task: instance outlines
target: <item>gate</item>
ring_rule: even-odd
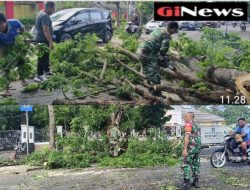
[[[19,142],[21,141],[21,131],[19,130],[10,130],[6,131],[1,131],[0,134],[0,150],[13,150],[15,145]]]

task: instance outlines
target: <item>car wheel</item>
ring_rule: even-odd
[[[63,34],[62,34],[60,38],[60,42],[66,41],[67,40],[72,39],[72,37],[69,33],[65,33]]]
[[[111,31],[107,30],[108,31],[105,31],[104,35],[102,40],[103,40],[104,43],[106,43],[110,41],[112,37],[112,35]]]

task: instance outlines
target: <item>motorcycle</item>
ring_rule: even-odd
[[[220,168],[225,166],[226,162],[237,163],[247,162],[250,166],[250,147],[248,147],[247,152],[247,160],[243,160],[242,157],[242,153],[240,148],[233,149],[230,144],[232,140],[234,140],[233,136],[229,135],[228,135],[224,137],[224,141],[223,146],[225,146],[214,151],[210,159],[211,165],[216,168]]]
[[[125,28],[125,31],[129,34],[137,34],[139,38],[141,35],[142,31],[140,27],[136,25],[135,26],[133,22],[128,22]],[[131,29],[134,27],[134,30]]]
[[[241,31],[244,32],[246,31],[246,24],[244,23],[243,22],[240,26]]]

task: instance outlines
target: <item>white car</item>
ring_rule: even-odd
[[[154,30],[161,27],[165,27],[167,26],[167,22],[163,21],[156,21],[152,20],[148,22],[145,26],[146,35],[147,34],[148,34],[152,32]]]

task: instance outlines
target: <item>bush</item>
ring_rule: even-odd
[[[48,157],[48,161],[46,167],[49,168],[61,168],[66,166],[66,164],[64,158],[63,152],[57,151],[58,150],[53,150],[49,152]]]
[[[115,158],[106,157],[101,160],[100,166],[119,167],[117,168],[128,167],[132,167],[132,168],[136,167],[157,166],[167,164],[165,165],[171,166],[175,165],[178,163],[178,159],[177,159],[180,155],[181,151],[178,150],[180,150],[180,146],[173,148],[173,142],[159,138],[153,139],[154,138],[149,138],[141,142],[139,139],[130,139],[129,141],[128,148],[127,152],[119,157]]]
[[[39,88],[39,84],[37,83],[29,83],[23,90],[23,92],[27,92],[26,93],[30,92],[34,92],[38,90]]]
[[[34,152],[24,159],[24,163],[32,165],[38,165],[43,166],[46,161],[46,168],[50,169],[59,168],[80,168],[89,167],[93,163],[99,162],[104,157],[108,155],[108,145],[100,140],[89,140],[85,137],[74,135],[69,137],[59,138],[57,142],[57,146],[59,147],[59,150],[48,150],[48,149],[41,151]]]
[[[56,168],[81,168],[90,167],[92,163],[97,163],[101,166],[118,167],[118,168],[129,167],[135,168],[136,167],[158,166],[163,165],[172,166],[178,164],[178,158],[181,154],[181,147],[173,142],[162,138],[148,138],[142,141],[138,139],[134,138],[130,138],[128,145],[127,152],[118,157],[114,158],[109,156],[109,145],[104,138],[100,140],[96,140],[88,139],[84,137],[76,135],[73,135],[69,137],[59,138],[57,142],[57,146],[59,147],[59,150],[46,150],[35,152],[25,158],[25,163],[33,165],[44,165],[45,161],[47,163],[45,168],[51,169]]]
[[[43,149],[45,150],[39,151],[34,152],[23,159],[23,163],[24,163],[35,166],[41,166],[45,163],[43,162],[47,162],[48,161],[48,157],[49,153],[50,153],[48,149]]]

